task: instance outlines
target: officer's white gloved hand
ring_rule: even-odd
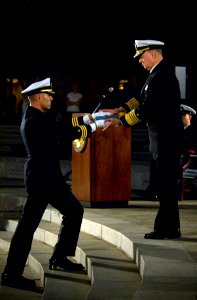
[[[92,133],[93,132],[96,131],[97,128],[104,128],[106,125],[106,120],[98,120],[93,123],[89,124],[91,128]]]
[[[92,123],[93,121],[94,123],[94,120],[91,115],[92,114],[87,114],[83,116],[83,120],[84,124],[88,125]]]
[[[104,128],[106,126],[106,122],[103,118],[103,120],[96,120],[95,123],[97,128]]]
[[[98,120],[90,124],[89,124],[91,128],[92,133],[93,132],[96,131],[97,128],[105,128],[106,127],[108,123],[107,124],[107,119],[101,119],[103,120]]]
[[[91,127],[91,132],[97,131],[96,130],[97,128],[95,123],[94,122],[88,125]]]
[[[104,119],[108,116],[112,114],[109,112],[95,112],[97,113],[92,113],[92,117],[94,121],[95,121]]]

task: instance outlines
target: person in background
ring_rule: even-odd
[[[196,137],[196,133],[194,128],[192,124],[192,119],[195,114],[196,116],[196,110],[195,110],[190,106],[183,104],[180,105],[180,110],[182,118],[182,120],[184,128],[184,142],[183,140],[184,145],[183,154],[182,156],[183,166],[185,166],[189,160],[190,155],[196,153],[197,146]]]
[[[1,285],[8,286],[15,288],[30,290],[37,290],[36,282],[23,276],[25,265],[30,251],[34,233],[40,223],[43,214],[48,204],[59,210],[62,215],[62,221],[57,242],[49,262],[49,269],[59,269],[71,271],[79,271],[84,269],[84,265],[73,262],[70,258],[74,256],[78,240],[84,210],[77,198],[73,195],[65,181],[61,171],[59,159],[59,140],[63,135],[66,140],[67,134],[72,134],[72,139],[85,139],[91,136],[98,126],[102,126],[101,122],[95,122],[85,125],[85,123],[89,123],[87,115],[77,118],[73,118],[69,128],[65,120],[54,121],[48,115],[48,111],[50,111],[54,93],[50,78],[47,78],[43,80],[35,82],[21,92],[28,97],[29,103],[23,115],[20,127],[20,130],[27,154],[27,157],[24,168],[24,180],[27,195],[19,221],[11,241],[6,265],[1,276]]]
[[[120,116],[106,119],[106,127],[102,130],[106,130],[110,126],[122,126],[129,127],[144,121],[148,128],[150,146],[150,150],[152,154],[152,158],[157,161],[158,194],[159,200],[159,209],[156,216],[154,224],[154,230],[144,235],[144,239],[172,239],[181,237],[180,222],[178,203],[180,199],[181,182],[180,160],[183,144],[183,126],[180,113],[180,100],[181,100],[179,83],[176,77],[174,67],[170,65],[164,57],[163,52],[164,46],[164,42],[156,40],[135,40],[135,53],[134,58],[138,59],[143,68],[149,71],[149,74],[140,93],[139,99],[133,98],[128,101],[118,108],[102,110],[102,112],[109,112],[112,114],[118,114]]]
[[[184,148],[187,149],[191,149],[196,147],[196,142],[195,144],[196,137],[194,129],[192,123],[192,119],[195,114],[196,116],[196,110],[195,110],[190,106],[183,104],[180,105],[180,110],[184,127]]]
[[[67,118],[70,119],[72,118],[72,114],[75,113],[79,113],[81,109],[80,108],[83,97],[82,93],[80,92],[80,88],[78,83],[77,82],[73,82],[71,85],[71,89],[66,95],[66,101],[65,105],[67,114]],[[71,140],[67,140],[67,144],[66,146],[69,152],[68,151],[68,156],[71,160],[72,154],[72,140],[70,139]],[[68,174],[65,174],[65,177],[69,177],[68,178],[72,175],[69,175],[73,172],[70,170]]]
[[[182,195],[181,199],[183,200],[185,195],[184,191],[188,191],[192,192],[193,188],[193,182],[191,186],[192,181],[185,178],[184,177],[184,172],[187,172],[187,169],[196,169],[196,163],[192,156],[196,154],[197,147],[196,136],[196,131],[192,121],[194,115],[196,115],[196,111],[190,106],[183,104],[180,105],[180,110],[182,118],[182,120],[184,128],[184,133],[183,150],[180,163],[183,171],[182,182],[181,195]]]
[[[80,112],[80,107],[83,96],[81,92],[80,93],[79,84],[75,82],[74,82],[71,87],[71,91],[68,92],[66,96],[66,111],[72,113],[77,112],[75,113]]]

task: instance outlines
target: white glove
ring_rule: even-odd
[[[104,128],[106,125],[106,121],[104,120],[98,120],[93,123],[89,124],[91,128],[91,132],[97,131],[95,130],[98,128]]]
[[[106,120],[98,120],[93,123],[89,124],[91,128],[91,132],[97,131],[95,130],[98,128],[103,128],[107,125]]]
[[[96,130],[96,124],[94,123],[90,123],[92,124],[89,124],[91,128],[91,132],[97,131]]]
[[[106,125],[106,123],[104,119],[103,120],[99,120],[95,121],[96,127],[99,128],[104,128]]]
[[[88,125],[92,123],[93,122],[95,121],[91,118],[91,114],[87,114],[83,116],[83,120],[84,124]]]
[[[97,113],[92,113],[92,118],[96,121],[97,120],[101,120],[106,118],[104,117],[111,115],[111,113],[109,112],[95,112]]]

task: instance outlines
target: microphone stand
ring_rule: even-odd
[[[96,108],[95,109],[92,113],[95,113],[101,105],[103,101],[106,97],[106,95],[104,94],[99,97],[100,101]],[[107,92],[112,93],[114,91],[114,87],[109,87],[107,90]]]
[[[103,101],[103,100],[105,97],[105,95],[101,95],[103,96],[99,97],[100,101],[99,103],[92,113],[92,114],[96,112],[101,105]]]

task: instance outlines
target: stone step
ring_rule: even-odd
[[[90,287],[90,279],[84,271],[76,273],[66,272],[52,271],[48,269],[48,262],[52,252],[52,247],[44,243],[34,239],[32,246],[31,252],[28,259],[24,274],[29,278],[36,280],[37,284],[44,287],[44,293],[39,295],[36,293],[25,291],[24,298],[23,295],[24,291],[20,291],[15,289],[2,286],[0,286],[0,295],[5,294],[7,300],[15,299],[14,294],[15,296],[16,291],[21,296],[20,300],[27,299],[28,295],[28,299],[33,296],[36,299],[55,299],[61,300],[66,299],[81,300],[86,299],[86,296],[89,291]],[[3,271],[3,267],[5,264],[10,241],[12,236],[12,232],[4,231],[0,231],[0,241],[1,245],[0,248],[4,249],[3,259],[1,259],[1,271]],[[14,230],[14,223],[12,225]]]
[[[182,224],[182,238],[177,240],[147,240],[143,238],[145,233],[151,231],[153,221],[159,206],[158,202],[140,201],[130,201],[128,208],[104,209],[97,209],[85,208],[83,223],[82,221],[81,233],[86,233],[113,245],[118,249],[125,253],[127,257],[134,261],[140,273],[142,280],[140,285],[136,290],[133,296],[125,299],[142,300],[142,299],[163,300],[189,300],[195,299],[196,295],[197,277],[196,264],[197,260],[196,233],[196,211],[197,207],[195,201],[180,201],[180,212]],[[56,224],[60,224],[61,216],[55,209],[48,207],[43,217],[43,220],[52,222]],[[89,265],[92,259],[101,257],[94,253],[85,260],[87,266],[86,271],[90,269]],[[77,249],[75,260],[84,263],[84,254]],[[102,299],[102,285],[96,296],[97,298],[92,297],[92,299]],[[116,281],[113,285],[117,288],[120,281]],[[101,272],[102,280],[106,273]],[[134,270],[138,276],[139,272]],[[98,246],[94,247],[97,251]],[[125,298],[118,297],[122,300]],[[85,246],[87,245],[85,240]]]
[[[86,270],[83,278],[73,278],[76,274],[69,275],[64,272],[52,271],[48,269],[48,261],[52,252],[52,248],[56,242],[59,229],[59,224],[62,216],[55,211],[48,209],[43,218],[44,220],[40,224],[34,235],[34,240],[31,254],[34,259],[29,258],[28,263],[36,274],[40,274],[42,284],[46,281],[45,288],[44,299],[67,299],[80,300],[85,299],[89,300],[94,299],[110,299],[111,296],[114,299],[131,299],[141,282],[141,278],[137,266],[124,252],[113,245],[93,235],[81,232],[76,253],[76,257],[74,259],[80,262],[85,266]],[[8,220],[5,225],[5,229],[9,232],[13,232],[17,223],[15,220]],[[78,282],[80,298],[76,297],[77,287],[75,281]],[[70,290],[65,286],[65,281],[68,282]],[[82,289],[84,294],[82,298]],[[36,244],[38,248],[34,248]],[[68,298],[68,291],[70,295]],[[4,240],[5,238],[5,231],[4,234]],[[44,271],[42,273],[42,267]]]
[[[3,286],[0,285],[0,299],[3,300],[13,300],[17,299],[24,300],[30,299],[31,300],[38,300],[42,299],[42,294],[28,291],[15,289]],[[7,248],[9,244],[9,241],[8,243],[10,233],[6,232],[1,232],[0,230],[0,275],[3,271],[4,267],[6,263],[7,255],[7,250],[5,251],[1,250],[1,248]],[[39,278],[37,274],[27,265],[25,268],[24,272],[24,276],[28,278],[33,279],[36,281],[37,286],[41,286],[41,283]]]

